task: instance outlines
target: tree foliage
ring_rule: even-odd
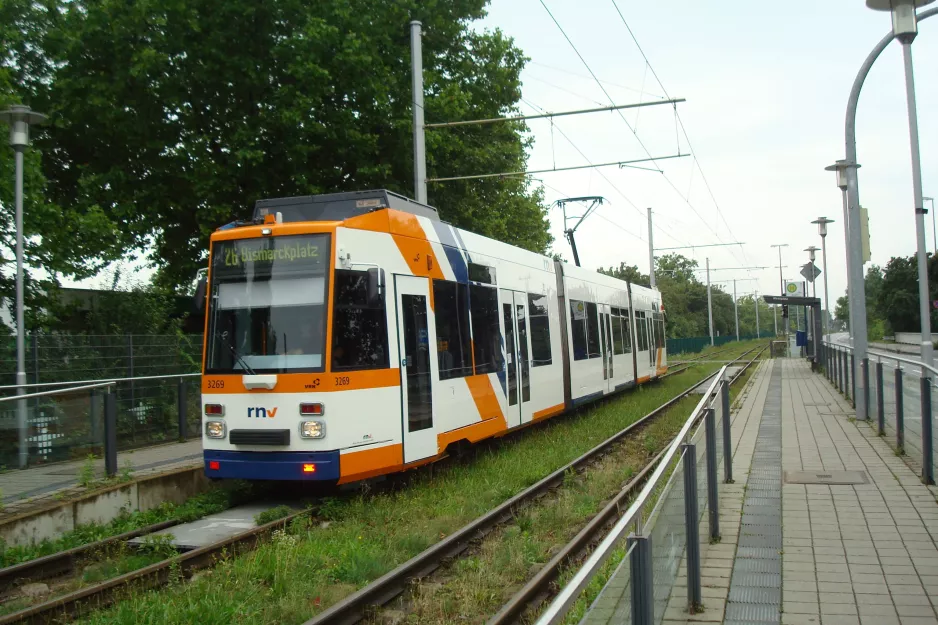
[[[47,182],[33,180],[34,197],[44,197],[45,214],[31,226],[52,256],[41,261],[65,273],[93,272],[100,266],[87,261],[117,258],[126,250],[152,246],[161,284],[171,290],[188,283],[204,260],[209,234],[219,225],[248,216],[256,199],[383,187],[410,195],[413,185],[409,21],[423,21],[426,122],[502,116],[516,112],[525,57],[504,33],[475,28],[488,0],[325,0],[314,2],[298,0],[0,0],[4,15],[12,18],[3,30],[3,69],[14,88],[10,98],[24,100],[50,115],[54,124],[36,141],[34,172],[42,171]],[[550,243],[542,195],[524,177],[430,184],[429,197],[445,221],[535,251],[546,252]],[[524,170],[528,141],[524,124],[506,123],[433,130],[426,133],[429,177]]]

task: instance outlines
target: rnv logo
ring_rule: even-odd
[[[256,417],[257,418],[274,418],[276,415],[278,409],[279,408],[275,407],[269,410],[263,407],[248,407],[248,418]]]

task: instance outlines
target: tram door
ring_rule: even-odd
[[[613,381],[614,375],[611,322],[611,312],[610,305],[598,304],[599,314],[600,335],[603,357],[603,365],[604,379],[606,382],[606,391],[610,391],[614,389],[615,385]]]
[[[395,275],[395,283],[402,398],[404,463],[409,463],[435,455],[438,450],[434,419],[432,381],[437,375],[437,366],[435,325],[430,318],[430,305],[429,282],[426,278],[409,276]]]
[[[649,352],[649,364],[654,372],[656,365],[657,350],[656,325],[654,321],[653,314],[646,312],[645,320],[648,329],[647,332]]]
[[[530,401],[531,394],[530,383],[530,356],[528,341],[527,301],[524,293],[502,289],[501,296],[503,334],[505,338],[506,362],[506,393],[508,400],[508,411],[506,419],[509,428],[531,421],[533,417]]]

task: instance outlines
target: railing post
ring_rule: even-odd
[[[865,400],[863,404],[865,413],[862,416],[862,420],[870,420],[870,386],[869,382],[870,378],[869,373],[869,362],[868,358],[863,358],[860,362],[862,389]]]
[[[654,587],[653,582],[654,572],[652,558],[652,549],[651,536],[638,536],[633,534],[627,538],[627,548],[632,550],[630,558],[630,568],[632,587],[632,624],[637,625],[652,625],[654,621]]]
[[[696,444],[682,444],[683,463],[686,545],[687,557],[688,611],[695,614],[702,603],[699,528],[699,511],[697,497],[696,457]]]
[[[705,419],[706,453],[707,461],[708,506],[710,535],[710,541],[718,541],[721,537],[719,522],[719,504],[717,456],[716,415],[715,408],[706,408]]]
[[[904,397],[903,378],[901,366],[898,362],[895,371],[896,405],[896,436],[897,452],[901,455],[905,453],[904,446]]]
[[[834,384],[836,389],[842,392],[841,371],[841,362],[839,350],[838,352],[834,352],[833,357],[835,371],[834,374]]]
[[[179,378],[177,385],[177,404],[178,426],[178,438],[180,442],[186,442],[188,432],[187,415],[187,409],[186,386],[184,378]]]
[[[934,477],[932,460],[933,455],[932,426],[931,397],[931,382],[925,373],[924,367],[920,380],[921,402],[922,436],[922,481],[926,484],[934,484]]]
[[[90,418],[91,446],[95,447],[101,442],[98,422],[97,418],[99,410],[100,398],[98,389],[91,389],[89,406]]]
[[[855,353],[851,352],[849,357],[850,371],[851,403],[854,408],[856,407],[856,396],[857,392],[856,379],[856,358]]]
[[[883,365],[881,361],[876,362],[876,368],[875,372],[877,389],[877,407],[878,425],[877,429],[879,437],[885,435],[885,423],[884,400],[883,394],[884,386]]]
[[[724,379],[721,386],[722,415],[724,448],[724,477],[725,483],[733,483],[732,459],[731,424],[729,382]]]
[[[116,416],[117,409],[116,400],[116,395],[109,386],[105,396],[104,445],[105,469],[106,476],[110,477],[117,474],[117,455]]]

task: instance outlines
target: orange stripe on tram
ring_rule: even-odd
[[[502,428],[507,428],[507,423],[503,414],[494,389],[488,374],[470,376],[464,378],[479,412],[480,418],[484,421],[490,419],[496,418],[500,419]]]
[[[537,411],[533,413],[533,420],[535,421],[553,416],[559,414],[564,411],[565,405],[563,404],[558,404],[558,405]]]
[[[403,462],[403,446],[399,444],[391,444],[383,447],[352,452],[340,455],[340,484],[364,479],[391,472],[399,468]]]
[[[202,378],[202,394],[258,393],[319,393],[392,387],[400,386],[400,370],[397,368],[329,373],[309,373],[279,374],[275,389],[248,389],[243,386],[242,375],[218,375],[204,374]]]

